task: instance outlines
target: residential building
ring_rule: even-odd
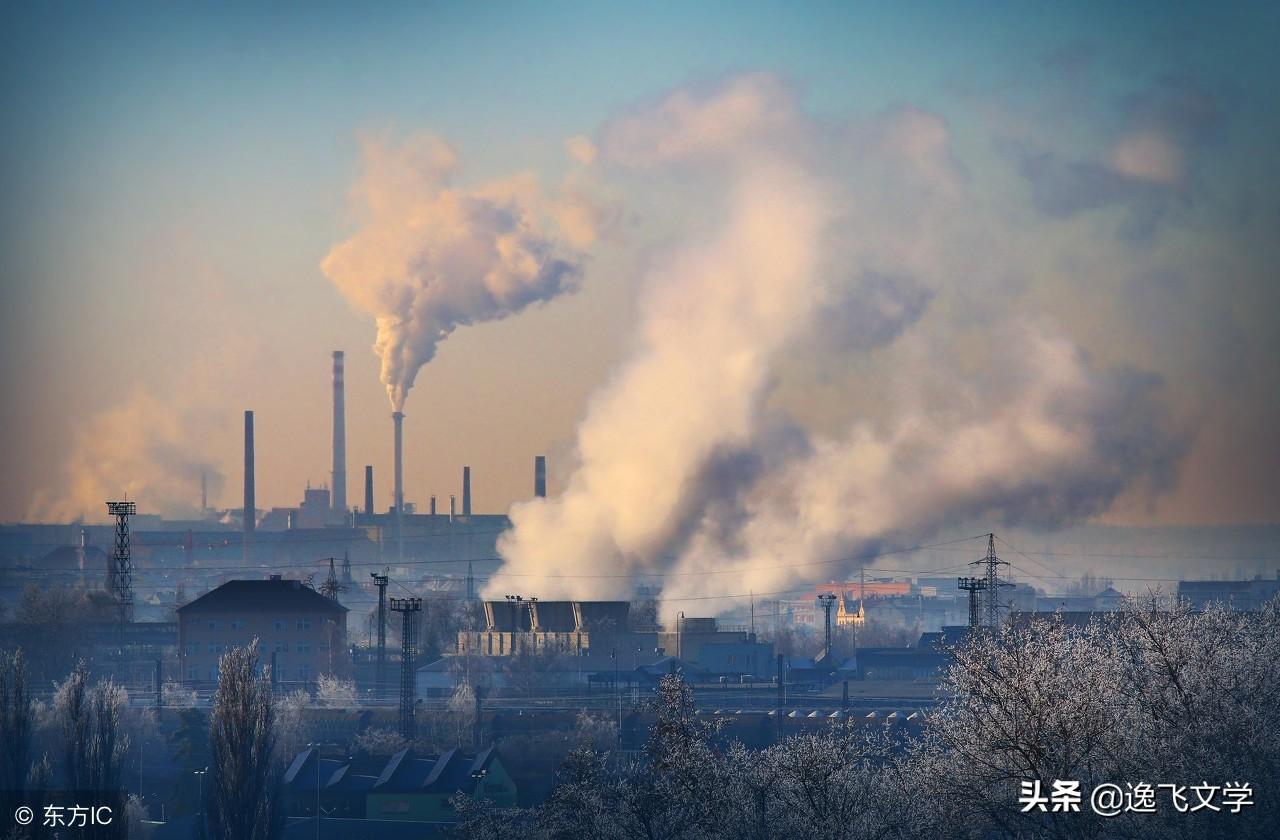
[[[259,639],[260,662],[272,665],[272,679],[279,683],[310,683],[325,673],[345,674],[349,667],[346,633],[346,607],[295,580],[286,580],[275,574],[266,580],[231,580],[178,609],[179,662],[183,682],[196,686],[216,683],[220,656],[232,648]]]

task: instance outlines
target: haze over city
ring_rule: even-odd
[[[1261,3],[750,3],[8,3],[0,33],[0,339],[6,359],[0,398],[0,836],[38,838],[87,802],[95,822],[75,837],[238,840],[465,837],[829,838],[1232,837],[1280,837],[1280,318],[1279,7]]]

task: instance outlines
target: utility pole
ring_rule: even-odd
[[[384,574],[370,573],[378,590],[377,629],[377,643],[375,685],[375,695],[380,698],[385,696],[386,626],[386,589],[389,582],[389,577],[384,569]]]
[[[320,593],[336,601],[339,593],[347,589],[346,585],[339,582],[335,566],[336,558],[328,557],[329,565],[329,571],[326,579],[319,588]]]
[[[825,661],[829,667],[830,662],[832,647],[832,639],[831,616],[834,603],[837,597],[834,593],[828,592],[819,595],[818,598],[825,615],[825,630],[824,651]]]
[[[114,554],[109,572],[109,589],[118,601],[119,610],[120,654],[124,654],[126,625],[132,620],[133,612],[132,568],[129,517],[137,512],[136,502],[126,501],[107,501],[108,512],[116,518]]]
[[[401,599],[390,598],[390,607],[392,611],[401,613],[403,618],[402,631],[400,695],[400,735],[410,743],[416,739],[416,726],[414,652],[415,654],[413,617],[422,610],[422,599],[418,597]]]

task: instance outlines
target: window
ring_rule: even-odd
[[[238,630],[243,629],[244,625],[243,620],[239,619],[232,619],[229,623],[230,629],[234,630]]]
[[[188,669],[188,679],[193,681],[199,679],[199,671],[198,667],[193,666]]]
[[[288,652],[289,646],[287,642],[283,641],[277,641],[274,646],[275,652],[279,653]]]
[[[307,643],[300,642],[295,645],[296,652],[301,654],[305,654],[310,652],[310,645]]]
[[[216,681],[218,677],[218,669],[215,665],[214,667],[209,668],[209,681]]]
[[[408,813],[410,809],[408,801],[403,799],[398,799],[394,800],[384,800],[379,805],[379,812],[384,814],[397,813]]]
[[[194,642],[189,642],[186,646],[186,654],[191,655],[198,654],[199,650],[199,644]]]
[[[298,618],[296,624],[297,630],[307,630],[311,629],[311,618]]]
[[[219,646],[215,643],[210,642],[208,646],[208,652],[211,654],[215,654],[219,653]]]
[[[285,631],[287,628],[287,621],[283,619],[275,619],[273,622],[273,629],[277,631]]]
[[[217,631],[219,622],[215,619],[211,619],[207,622],[208,630],[213,631]]]

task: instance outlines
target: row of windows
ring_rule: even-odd
[[[312,619],[307,617],[296,618],[295,624],[297,630],[310,630],[312,626]],[[287,630],[290,623],[288,619],[274,619],[272,623],[275,630],[280,631]],[[244,628],[244,621],[240,619],[230,619],[225,622],[228,629],[239,630]],[[217,619],[210,619],[205,622],[209,631],[216,631],[220,629],[224,622]]]
[[[208,654],[220,654],[228,652],[232,648],[238,646],[234,641],[229,643],[207,643],[207,650]],[[299,642],[292,645],[293,652],[307,654],[311,652],[312,647],[309,642]],[[196,642],[190,642],[185,645],[185,650],[188,655],[197,655],[201,653],[203,645]],[[288,642],[274,642],[270,649],[277,653],[287,653],[292,648]],[[330,646],[327,642],[316,645],[316,649],[321,652],[329,652]]]
[[[276,669],[277,680],[284,681],[291,679],[302,681],[309,681],[313,674],[311,667],[304,664],[292,672],[293,676],[289,676],[290,672],[283,668]],[[198,681],[202,679],[202,669],[197,666],[190,666],[187,670],[187,680]],[[212,681],[218,680],[219,670],[217,665],[207,668],[207,680]]]

